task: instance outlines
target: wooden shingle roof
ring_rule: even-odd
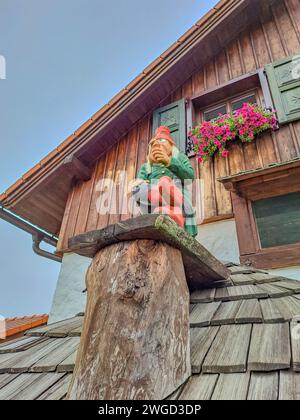
[[[192,377],[169,398],[172,399],[230,399],[281,399],[300,399],[300,342],[298,321],[300,321],[300,282],[253,269],[231,264],[229,268],[231,272],[231,277],[226,286],[210,288],[192,293],[190,320]],[[61,399],[65,397],[73,369],[83,320],[82,316],[72,318],[28,331],[24,337],[10,343],[0,346],[0,399]]]

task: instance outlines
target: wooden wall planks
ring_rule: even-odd
[[[234,40],[217,56],[203,68],[199,68],[186,82],[170,94],[169,98],[157,104],[156,108],[185,97],[189,97],[215,87],[227,81],[262,67],[271,62],[300,52],[300,11],[298,0],[284,0],[269,8],[267,16],[249,31],[242,32],[238,38]],[[152,132],[152,114],[144,116],[125,137],[121,138],[117,146],[113,146],[107,154],[99,159],[95,168],[93,176],[90,181],[75,184],[70,192],[60,233],[58,248],[60,252],[67,250],[68,238],[76,234],[104,227],[108,224],[123,220],[131,216],[131,212],[121,215],[99,215],[96,208],[96,203],[101,204],[100,188],[99,182],[103,177],[114,179],[120,187],[120,172],[124,169],[127,173],[128,180],[132,180],[136,175],[140,166],[145,159],[147,150],[147,144]],[[267,133],[261,136],[254,145],[241,145],[235,144],[231,146],[229,158],[227,160],[217,157],[211,162],[200,167],[194,157],[192,163],[195,169],[196,177],[202,180],[201,186],[204,202],[204,219],[211,221],[230,217],[232,210],[231,196],[217,180],[217,178],[239,172],[245,169],[253,169],[260,166],[266,166],[272,163],[286,161],[300,155],[300,122],[296,122],[282,128],[274,134]]]

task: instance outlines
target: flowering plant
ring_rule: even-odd
[[[222,115],[210,121],[206,121],[192,129],[189,135],[192,141],[194,150],[200,162],[205,162],[217,152],[223,157],[227,157],[229,153],[227,147],[230,141],[238,139],[242,142],[247,142],[251,143],[257,135],[269,129],[275,130],[278,126],[278,122],[275,116],[275,111],[266,110],[255,104],[244,103],[242,108],[232,113]]]

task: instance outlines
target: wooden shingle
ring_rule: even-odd
[[[68,325],[71,326],[73,325],[74,321],[76,322],[78,318],[82,318],[80,317],[73,317],[68,319],[56,322],[56,323],[46,325],[46,326],[36,328],[26,331],[25,335],[35,336],[39,336],[43,335],[52,330],[58,329],[67,327]]]
[[[32,400],[38,397],[50,387],[62,378],[63,374],[56,373],[40,374],[29,373],[25,373],[18,376],[11,382],[6,386],[0,390],[0,400]]]
[[[243,301],[233,301],[229,302],[222,302],[220,306],[217,311],[213,317],[211,321],[211,325],[221,325],[232,324],[235,322],[235,318],[240,306],[242,302]]]
[[[214,300],[215,292],[216,288],[212,288],[210,289],[197,290],[192,293],[190,297],[190,302],[193,303],[206,303],[213,302]]]
[[[254,282],[258,284],[265,283],[273,282],[282,278],[281,276],[277,276],[271,275],[267,273],[261,273],[255,272],[257,273],[250,274],[249,277],[254,280]]]
[[[295,400],[299,401],[300,399],[300,373],[292,372],[294,371],[280,371],[279,390],[279,400]]]
[[[276,287],[276,283],[268,283],[266,284],[260,284],[259,287],[261,289],[268,294],[269,297],[278,297],[276,298],[287,296],[293,293],[291,290],[281,288],[277,286]]]
[[[249,390],[247,400],[277,400],[278,396],[278,372],[253,372],[251,375]]]
[[[256,299],[251,299],[247,300],[243,300],[237,313],[235,318],[235,322],[238,323],[247,323],[251,322],[256,323],[262,322],[263,319],[259,303],[260,302]]]
[[[279,324],[254,324],[252,333],[248,361],[248,369],[254,371],[271,371],[281,369],[286,369],[290,367],[291,357],[290,345],[289,326],[286,322]]]
[[[30,372],[48,372],[55,371],[58,365],[66,359],[73,352],[78,349],[79,345],[79,337],[72,337],[61,340],[57,340],[62,342],[58,346],[35,363],[29,369]]]
[[[221,303],[222,302],[212,302],[210,303],[202,303],[198,304],[195,306],[190,314],[190,326],[193,327],[200,327],[209,326],[212,318],[216,312]]]
[[[262,290],[257,286],[253,285],[244,285],[240,286],[235,286],[229,287],[227,288],[229,297],[229,300],[239,300],[243,299],[260,298],[268,297],[268,294]]]
[[[60,400],[64,398],[66,396],[71,379],[72,375],[71,376],[70,374],[63,377],[57,382],[43,393],[36,399],[41,400]]]
[[[292,352],[292,366],[294,371],[300,371],[300,322],[295,321],[290,323],[291,342]],[[300,317],[299,316],[299,321],[300,321]]]
[[[18,375],[19,374],[10,374],[6,373],[8,374],[0,374],[0,389],[4,387],[10,382],[15,379]]]
[[[290,320],[294,317],[300,315],[300,301],[292,296],[288,296],[286,297],[280,298],[276,298],[272,299],[272,301],[275,305],[284,318],[286,320]]]
[[[248,387],[250,376],[250,374],[246,372],[247,373],[240,373],[220,374],[220,375],[215,388],[211,400],[245,400],[247,396]]]
[[[254,282],[254,281],[249,275],[243,274],[231,274],[230,278],[236,286],[237,285],[246,285],[253,284]]]
[[[181,394],[179,397],[179,400],[210,400],[217,380],[219,375],[206,375],[200,374],[202,375],[193,375],[188,381],[185,385]]]
[[[12,354],[12,357],[3,364],[0,369],[3,373],[8,372],[15,373],[28,372],[29,368],[40,359],[45,356],[52,352],[55,348],[59,347],[61,344],[60,340],[50,339],[22,352]]]
[[[252,325],[246,324],[244,325],[227,325],[221,326],[219,331],[202,365],[202,371],[205,373],[227,373],[244,372],[246,371],[247,357]]]
[[[264,322],[269,323],[276,323],[285,321],[283,316],[275,304],[271,299],[262,299],[258,301],[260,302],[261,309],[263,316]]]
[[[202,364],[207,352],[209,349],[219,329],[218,327],[209,327],[205,328],[195,328],[191,329],[190,336],[190,347],[191,357],[192,373],[200,373]]]
[[[78,350],[75,350],[64,360],[57,366],[57,372],[73,372],[75,364],[77,353]]]
[[[276,282],[276,284],[279,287],[286,289],[291,290],[295,293],[300,293],[300,282],[295,280],[283,280]]]

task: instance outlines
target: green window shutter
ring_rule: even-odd
[[[262,248],[266,248],[271,247],[291,244],[300,243],[300,192],[295,192],[281,196],[277,196],[252,202],[254,214]]]
[[[266,66],[265,69],[268,79],[270,88],[277,113],[279,121],[282,124],[300,119],[300,55],[296,55],[273,63]]]
[[[154,111],[153,116],[153,136],[156,129],[160,126],[165,126],[169,127],[172,136],[177,145],[178,149],[185,153],[186,149],[186,121],[185,98],[167,105]]]

